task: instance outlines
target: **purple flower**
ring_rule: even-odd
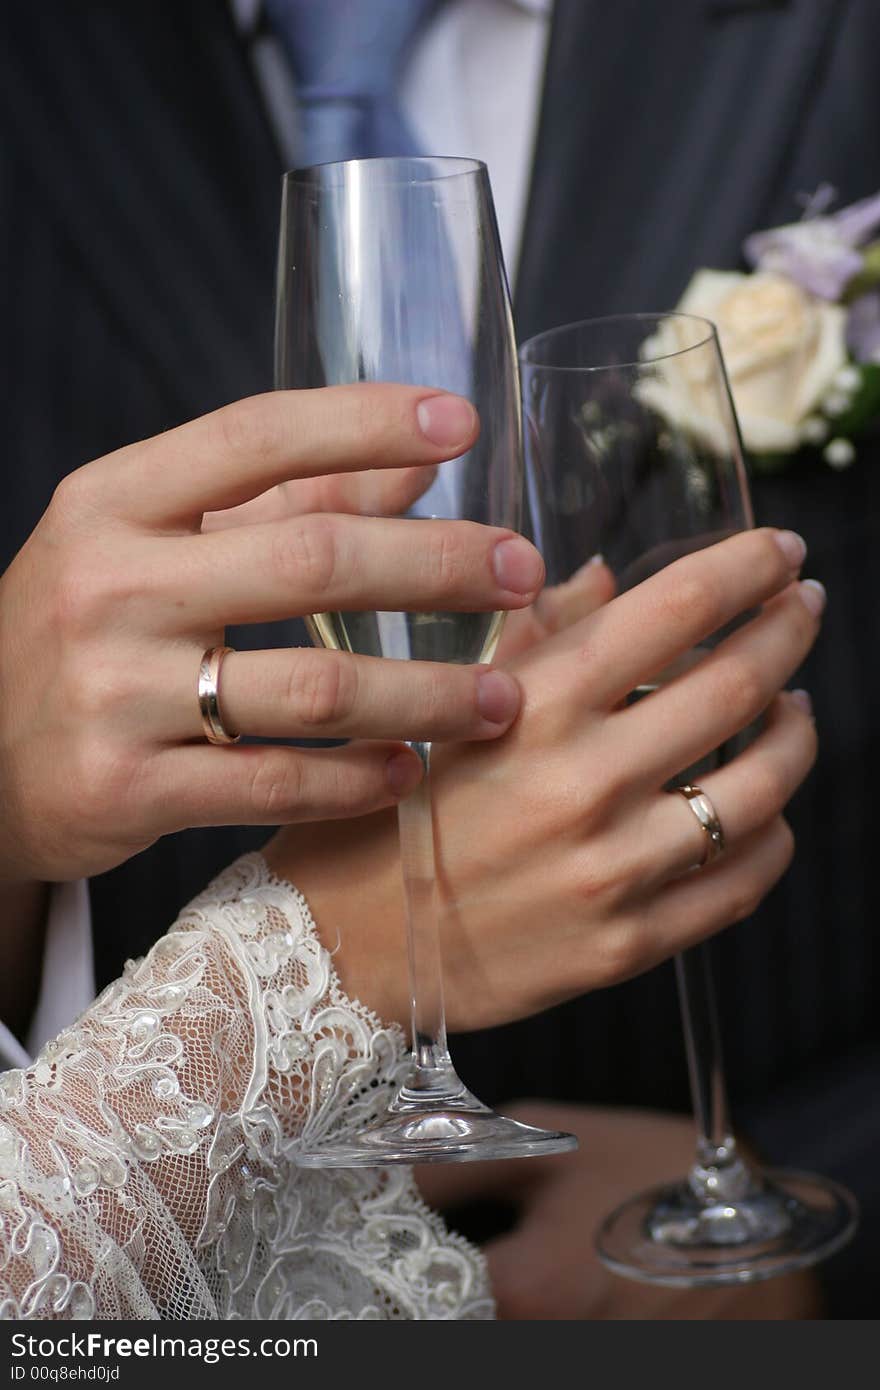
[[[834,226],[839,239],[850,246],[863,246],[880,227],[880,192],[870,197],[865,198],[834,214],[828,219]]]
[[[849,350],[856,361],[880,363],[880,292],[875,291],[861,296],[851,304],[848,317],[846,333]]]
[[[745,256],[752,266],[787,276],[806,290],[821,298],[832,301],[838,300],[849,282],[863,267],[863,257],[856,248],[864,244],[880,227],[880,192],[828,216],[809,216],[800,222],[751,234],[744,243]]]

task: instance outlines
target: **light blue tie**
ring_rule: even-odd
[[[418,145],[406,123],[397,98],[397,84],[406,54],[418,31],[441,0],[264,0],[266,15],[286,51],[296,80],[301,121],[298,161],[303,165],[355,158],[418,154]]]

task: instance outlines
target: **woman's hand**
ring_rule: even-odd
[[[506,1022],[635,974],[752,912],[790,863],[794,841],[781,811],[815,760],[814,724],[797,697],[778,693],[809,651],[818,631],[823,596],[816,585],[796,583],[804,547],[790,534],[758,529],[688,556],[513,660],[511,667],[524,691],[523,711],[508,735],[490,745],[437,749],[434,777],[438,879],[448,1016],[451,1029],[474,1029]],[[399,868],[393,823],[386,817],[325,829],[283,833],[268,848],[270,864],[304,891],[331,947],[345,987],[387,1018],[408,1019]],[[663,785],[766,712],[765,729],[747,751],[701,781],[722,820],[728,846],[722,856],[699,872],[687,872],[704,859],[704,832],[682,798],[664,792]],[[625,698],[739,615],[763,605],[761,613],[647,699],[628,705]]]
[[[346,505],[347,487],[326,476],[379,468],[393,470],[402,496],[418,494],[433,466],[468,449],[478,430],[476,414],[466,401],[425,388],[368,385],[270,394],[241,402],[80,468],[61,483],[44,517],[0,582],[0,647],[4,698],[0,704],[0,880],[65,879],[106,870],[171,830],[215,823],[273,824],[310,818],[358,815],[395,803],[421,777],[418,760],[399,739],[491,739],[509,727],[521,699],[513,677],[483,668],[385,662],[338,653],[296,649],[227,655],[222,668],[221,703],[226,727],[254,736],[368,739],[341,749],[305,750],[271,746],[209,747],[203,739],[195,687],[201,654],[221,642],[225,624],[266,621],[330,609],[508,609],[528,606],[542,585],[543,566],[534,548],[510,532],[465,523],[428,521],[416,528],[401,521],[319,512],[292,515],[252,502],[292,478],[302,506]]]

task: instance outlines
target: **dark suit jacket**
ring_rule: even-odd
[[[272,293],[280,160],[225,0],[44,0],[6,8],[0,89],[5,138],[0,156],[0,234],[5,244],[2,317],[7,464],[0,536],[7,561],[36,523],[58,478],[87,459],[271,384]],[[516,301],[520,336],[575,318],[621,310],[670,308],[696,266],[736,267],[747,231],[793,219],[797,195],[829,179],[846,202],[880,187],[880,6],[871,0],[557,0]],[[869,450],[848,474],[812,467],[755,483],[757,516],[802,530],[810,545],[809,571],[827,583],[830,601],[823,638],[802,679],[813,695],[824,747],[819,768],[791,811],[800,846],[795,867],[754,919],[718,942],[717,959],[727,1055],[739,1122],[771,1158],[837,1175],[855,1187],[865,1207],[863,1234],[827,1271],[835,1308],[848,1317],[875,1313],[874,1276],[880,1275],[880,1032],[873,934],[880,892],[869,811],[880,768],[872,707],[880,586],[880,456]],[[457,1054],[463,1076],[486,1099],[531,1094],[671,1107],[688,1103],[672,972],[664,970],[493,1035],[462,1039]],[[266,832],[230,829],[175,836],[91,884],[100,983],[117,975],[126,956],[143,951],[193,892],[233,855],[264,840]]]

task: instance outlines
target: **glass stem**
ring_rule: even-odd
[[[719,1024],[709,943],[704,943],[677,956],[675,962],[692,1098],[697,1131],[697,1154],[688,1181],[695,1194],[706,1201],[731,1200],[745,1192],[750,1184],[748,1171],[738,1154],[731,1126],[722,1057]]]
[[[408,745],[419,755],[424,768],[424,777],[416,789],[398,805],[398,813],[410,976],[412,1044],[414,1067],[405,1090],[440,1097],[460,1087],[452,1066],[446,1036],[442,965],[437,908],[433,814],[430,771],[431,743],[412,742]]]

